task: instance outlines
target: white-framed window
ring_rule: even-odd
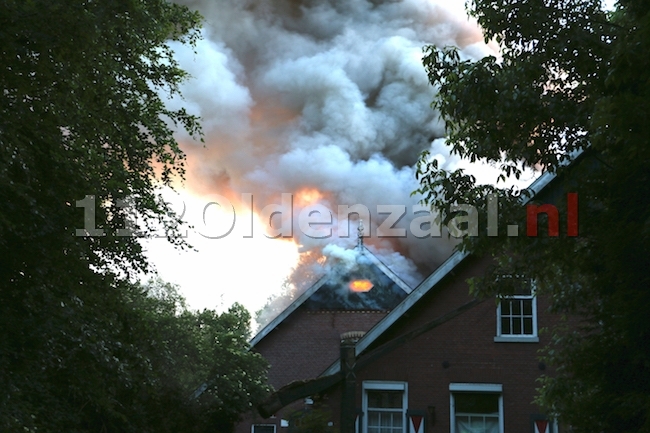
[[[251,427],[251,433],[275,433],[276,431],[276,425],[274,424],[253,424]]]
[[[406,411],[408,406],[407,389],[407,382],[373,381],[363,381],[363,390],[362,403],[365,421],[363,424],[363,433],[404,433],[406,430]]]
[[[450,433],[504,433],[502,384],[451,383],[449,387],[450,391]]]
[[[535,295],[534,289],[531,284],[511,296],[505,296],[500,298],[497,306],[497,330],[494,342],[539,342],[537,330],[537,299]]]

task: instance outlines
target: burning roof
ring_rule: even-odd
[[[356,266],[347,273],[333,273],[326,276],[326,280],[318,290],[314,292],[310,298],[305,301],[304,307],[311,310],[391,310],[409,294],[376,265],[369,260],[363,255],[359,255]]]
[[[403,280],[392,271],[361,243],[355,249],[348,251],[354,253],[354,263],[341,263],[330,266],[326,275],[308,289],[259,332],[251,341],[251,345],[255,345],[287,318],[291,314],[299,308],[303,308],[312,311],[340,310],[351,311],[369,310],[380,311],[390,311],[403,301],[412,290]]]

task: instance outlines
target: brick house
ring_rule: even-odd
[[[559,318],[547,312],[548,302],[535,296],[530,284],[512,298],[478,301],[469,295],[468,278],[481,275],[491,260],[456,252],[417,287],[412,290],[362,246],[356,247],[371,270],[317,282],[252,340],[253,347],[270,361],[270,381],[277,391],[259,407],[259,412],[238,426],[237,433],[291,433],[296,411],[308,412],[321,405],[327,405],[330,425],[342,433],[512,433],[557,433],[557,425],[547,419],[533,400],[538,386],[536,380],[547,367],[538,359],[538,350],[548,343],[549,336],[538,332],[543,328],[552,326]],[[352,293],[346,283],[360,278],[379,284],[364,293],[369,302],[344,303],[324,297],[327,292]],[[546,172],[530,187],[537,197],[558,197],[555,176]],[[372,303],[380,297],[383,303]]]
[[[286,308],[251,339],[251,346],[268,360],[271,366],[269,373],[269,382],[276,390],[292,382],[309,380],[317,377],[340,357],[340,335],[354,331],[367,331],[373,327],[408,296],[412,289],[378,259],[360,242],[355,249],[355,263],[351,265],[334,267]],[[255,424],[254,431],[261,432],[273,430],[279,433],[282,419],[288,419],[289,415],[304,406],[301,401],[285,408],[270,420],[264,420],[256,414],[238,426],[237,432],[251,432],[251,423]]]

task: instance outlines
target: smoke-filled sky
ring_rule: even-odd
[[[337,205],[363,204],[371,210],[370,221],[363,221],[370,234],[364,241],[388,266],[413,286],[452,252],[447,238],[379,238],[377,228],[383,217],[377,214],[377,205],[406,205],[409,211],[397,225],[407,229],[414,216],[411,209],[418,199],[409,195],[417,186],[413,167],[421,151],[427,148],[450,168],[457,165],[444,145],[442,124],[430,107],[434,94],[421,63],[423,45],[457,45],[468,59],[495,53],[494,46],[484,44],[480,30],[465,14],[462,0],[327,0],[187,0],[183,3],[205,16],[203,38],[194,49],[174,45],[180,63],[192,76],[183,87],[184,100],[173,99],[171,107],[184,106],[202,118],[206,144],[178,136],[188,157],[188,177],[175,200],[194,229],[187,238],[199,251],[181,254],[173,251],[162,239],[148,241],[149,254],[164,279],[180,284],[192,308],[212,308],[238,301],[254,312],[279,288],[297,262],[301,251],[319,251],[330,243],[346,248],[356,244],[357,215],[350,216],[350,237],[338,237],[338,229],[349,221],[337,219]],[[316,203],[333,211],[333,238],[315,239],[302,234],[296,217],[302,208]],[[268,240],[269,216],[274,209],[265,206],[282,203],[282,194],[293,194],[292,210],[285,205],[272,221],[275,228],[293,226],[293,236]],[[219,196],[229,199],[236,217],[233,232],[220,239],[208,239],[200,234],[217,236],[228,231],[234,214]],[[210,206],[202,218],[204,206],[215,199],[225,207]],[[484,181],[493,182],[497,175],[491,174]]]

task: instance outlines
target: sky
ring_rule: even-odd
[[[144,247],[162,279],[178,284],[192,309],[225,308],[238,301],[255,313],[297,268],[301,279],[313,275],[325,256],[334,259],[356,244],[357,215],[338,215],[338,206],[361,204],[370,210],[368,221],[364,221],[364,243],[397,274],[413,287],[451,254],[454,243],[445,237],[420,239],[410,235],[390,238],[379,227],[385,217],[380,206],[405,206],[408,211],[395,226],[407,229],[416,217],[412,210],[419,198],[410,195],[418,187],[413,168],[422,150],[428,150],[447,169],[468,166],[450,155],[443,138],[444,127],[430,105],[435,94],[421,63],[423,45],[458,46],[463,58],[474,59],[497,53],[495,44],[485,44],[479,27],[465,16],[463,1],[435,0],[265,0],[183,0],[186,5],[204,15],[203,39],[193,48],[173,44],[179,65],[192,75],[181,88],[184,98],[175,97],[168,101],[171,109],[183,106],[202,119],[205,144],[179,133],[178,139],[187,155],[186,182],[176,184],[176,192],[163,192],[194,229],[187,229],[187,239],[196,251],[177,252],[162,239],[148,239]],[[332,237],[316,238],[300,229],[300,211],[317,208],[332,211]],[[495,168],[471,167],[481,181],[493,183],[497,176]]]

